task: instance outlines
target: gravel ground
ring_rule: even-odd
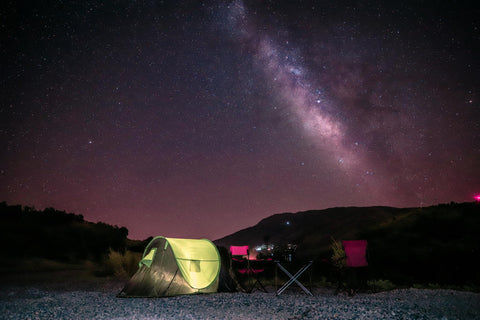
[[[66,285],[61,287],[43,285],[12,285],[2,286],[0,294],[0,319],[177,319],[442,319],[480,319],[480,294],[448,290],[421,290],[417,289],[399,290],[374,294],[358,294],[352,297],[344,295],[334,295],[332,291],[323,289],[315,290],[313,298],[292,290],[287,290],[283,295],[277,296],[273,293],[256,292],[251,294],[241,293],[224,293],[152,299],[136,298],[115,298],[122,287],[122,283],[104,283],[94,288],[78,285],[73,288]]]

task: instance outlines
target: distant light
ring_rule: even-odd
[[[289,225],[290,225],[290,221],[288,221],[284,224]]]
[[[480,194],[478,194],[474,196],[474,199],[478,202],[480,202]]]

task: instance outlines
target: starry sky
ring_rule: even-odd
[[[472,1],[239,1],[150,1],[144,0],[54,1],[8,1],[1,6],[1,24],[0,201],[42,208],[49,207],[84,215],[86,220],[128,227],[130,239],[144,239],[155,234],[173,237],[216,239],[254,224],[271,214],[332,207],[383,205],[405,207],[471,201],[480,191],[480,33],[479,10]]]

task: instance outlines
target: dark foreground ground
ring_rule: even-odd
[[[154,299],[129,298],[116,298],[116,294],[120,291],[126,280],[85,277],[70,272],[12,275],[1,275],[0,306],[0,319],[193,319],[437,319],[441,320],[454,319],[480,319],[480,294],[449,290],[426,290],[414,289],[396,290],[373,294],[358,294],[352,297],[344,295],[335,295],[331,289],[313,289],[314,297],[309,297],[296,290],[287,290],[282,296],[275,296],[273,288],[270,293],[256,292],[252,294],[240,293],[225,293]]]

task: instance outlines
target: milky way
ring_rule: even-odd
[[[233,5],[232,14],[239,15],[232,20],[237,22],[240,32],[247,41],[254,43],[258,50],[253,53],[260,68],[264,71],[267,79],[272,87],[272,95],[278,96],[280,104],[285,106],[293,119],[298,121],[312,141],[320,147],[328,150],[342,165],[346,166],[355,159],[349,159],[354,156],[349,154],[348,146],[344,146],[344,136],[341,123],[328,114],[328,110],[333,109],[330,102],[322,94],[323,88],[313,86],[305,75],[305,68],[300,65],[298,54],[291,55],[284,50],[270,37],[255,32],[253,27],[249,25],[243,4],[239,2]],[[285,41],[287,47],[289,42]]]
[[[166,1],[113,2],[69,4],[55,0],[46,5],[8,3],[2,17],[2,77],[0,185],[0,201],[43,208],[48,207],[84,215],[86,219],[126,226],[132,238],[142,239],[152,235],[214,239],[253,224],[274,213],[342,206],[384,205],[406,207],[469,201],[480,191],[480,110],[478,101],[479,73],[479,10],[471,4],[381,1],[362,4],[349,1],[295,1],[290,4],[235,0],[230,2]]]

